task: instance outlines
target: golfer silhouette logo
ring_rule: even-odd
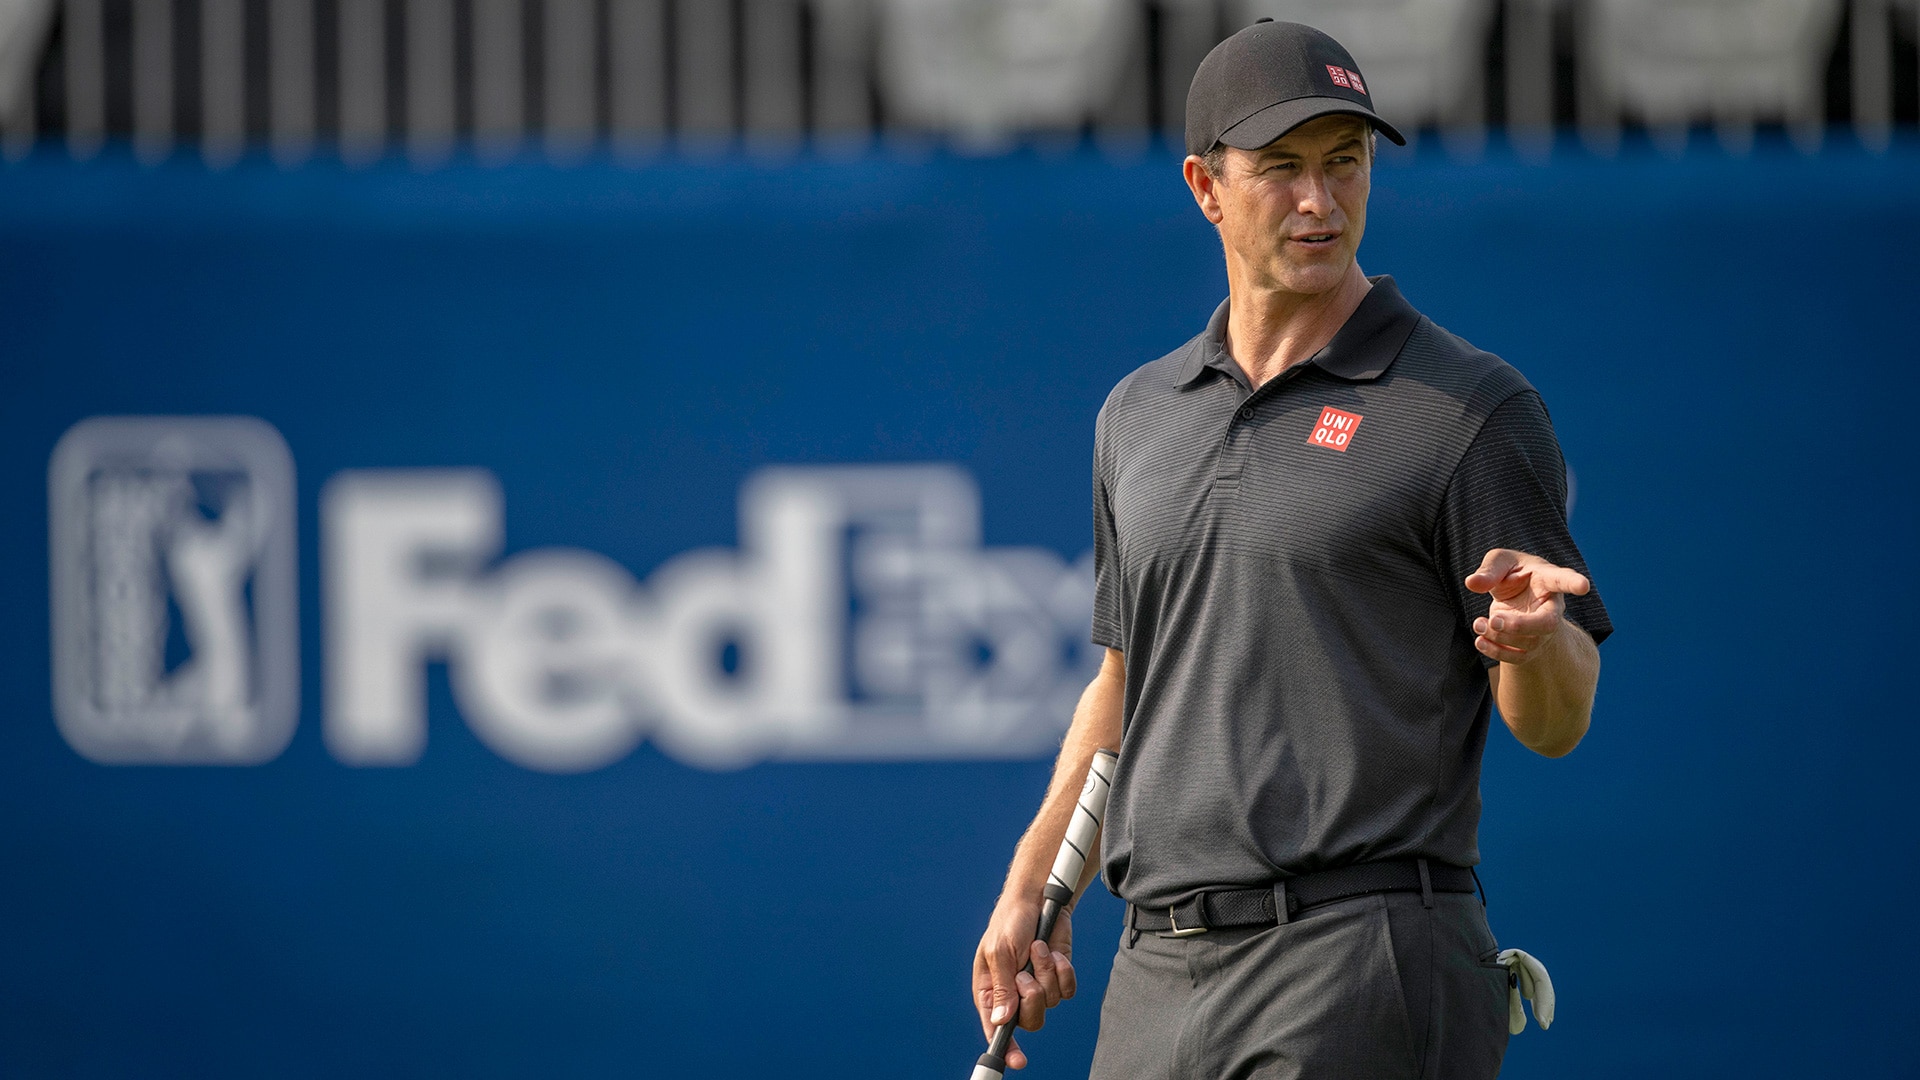
[[[278,755],[290,738],[297,717],[298,677],[292,463],[278,432],[258,419],[210,418],[93,418],[73,427],[55,449],[49,471],[56,714],[63,736],[81,755],[104,764],[255,764]]]

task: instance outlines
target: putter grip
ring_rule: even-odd
[[[1070,902],[1090,854],[1094,849],[1109,798],[1117,757],[1112,751],[1101,749],[1093,757],[1070,823],[1049,875],[1045,896],[1062,904]],[[1050,931],[1050,926],[1038,935],[1043,939]]]
[[[1043,892],[1042,909],[1034,940],[1046,940],[1050,937],[1064,904],[1070,901],[1098,836],[1110,793],[1117,757],[1112,750],[1098,749],[1092,761],[1072,818]],[[1011,1044],[1015,1023],[1010,1020],[996,1029],[988,1050],[978,1060],[969,1080],[1004,1080],[1005,1055]],[[1030,961],[1022,970],[1032,970]]]

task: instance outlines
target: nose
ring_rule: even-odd
[[[1297,184],[1296,193],[1296,209],[1302,215],[1325,220],[1333,213],[1335,205],[1324,169],[1315,163],[1303,169]]]

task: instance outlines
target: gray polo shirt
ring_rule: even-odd
[[[1390,278],[1381,278],[1325,350],[1254,390],[1223,348],[1228,308],[1223,302],[1202,335],[1121,380],[1098,415],[1094,473],[1096,596],[1092,640],[1126,654],[1125,735],[1101,848],[1108,885],[1121,897],[1147,907],[1180,902],[1200,888],[1256,885],[1322,868],[1375,859],[1421,856],[1464,867],[1478,862],[1479,774],[1491,708],[1486,659],[1473,648],[1471,624],[1489,605],[1462,585],[1490,548],[1509,547],[1587,572],[1567,527],[1565,468],[1542,400],[1516,369],[1439,328],[1405,302]],[[1612,628],[1598,594],[1569,599],[1568,616],[1600,641]]]

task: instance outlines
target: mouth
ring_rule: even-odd
[[[1290,241],[1312,248],[1319,248],[1330,247],[1336,243],[1342,234],[1338,229],[1298,234],[1291,237]]]

